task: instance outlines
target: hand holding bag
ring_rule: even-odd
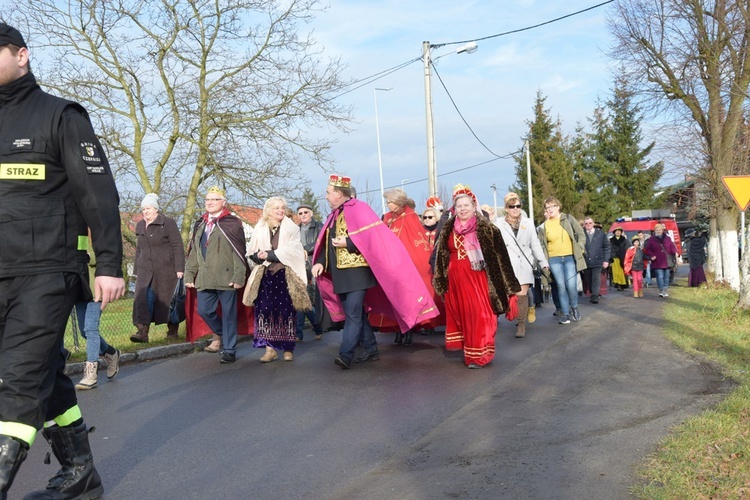
[[[173,296],[170,303],[169,323],[178,324],[186,319],[185,305],[186,293],[183,278],[179,278],[177,282]]]

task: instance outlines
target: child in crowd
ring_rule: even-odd
[[[646,267],[647,263],[645,256],[641,248],[641,240],[637,235],[632,237],[632,246],[626,251],[624,265],[624,273],[631,277],[631,281],[633,286],[633,296],[636,298],[643,297],[643,272]]]

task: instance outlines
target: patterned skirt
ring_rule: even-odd
[[[286,351],[293,351],[296,344],[296,311],[293,306],[287,287],[284,268],[275,273],[266,272],[262,279],[257,298],[254,304],[255,328],[253,347],[263,348],[267,346]]]

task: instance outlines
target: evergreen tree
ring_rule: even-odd
[[[598,105],[591,120],[593,131],[590,138],[593,144],[591,154],[585,168],[586,178],[595,182],[585,187],[589,197],[589,212],[597,215],[602,222],[612,221],[617,217],[630,215],[633,210],[653,208],[658,204],[656,199],[657,183],[662,176],[664,167],[661,162],[651,165],[647,158],[655,145],[653,141],[641,148],[643,137],[641,126],[642,115],[639,108],[633,101],[633,95],[625,78],[617,75],[611,98],[606,103],[606,108]]]
[[[305,204],[311,206],[313,211],[314,217],[320,220],[324,214],[320,210],[320,208],[317,197],[313,190],[309,186],[304,188],[303,192],[296,205],[290,202],[290,208],[294,209],[301,204]]]
[[[566,153],[565,140],[560,130],[561,122],[552,120],[549,109],[545,108],[546,97],[538,90],[533,107],[534,119],[527,122],[530,130],[524,140],[528,141],[530,154],[530,164],[535,223],[538,224],[544,221],[544,199],[553,195],[561,201],[563,211],[578,216],[580,195],[576,190],[576,185],[572,162]],[[516,157],[516,183],[510,189],[517,192],[525,201],[528,191],[525,154]]]

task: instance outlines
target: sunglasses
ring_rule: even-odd
[[[422,219],[425,220],[429,219],[433,219],[436,217],[432,216],[422,216]]]
[[[507,208],[512,209],[517,209],[522,208],[522,206],[521,204],[517,204],[515,205],[511,205],[507,206]]]
[[[300,211],[299,210],[298,215],[302,215],[311,213],[311,211]]]

